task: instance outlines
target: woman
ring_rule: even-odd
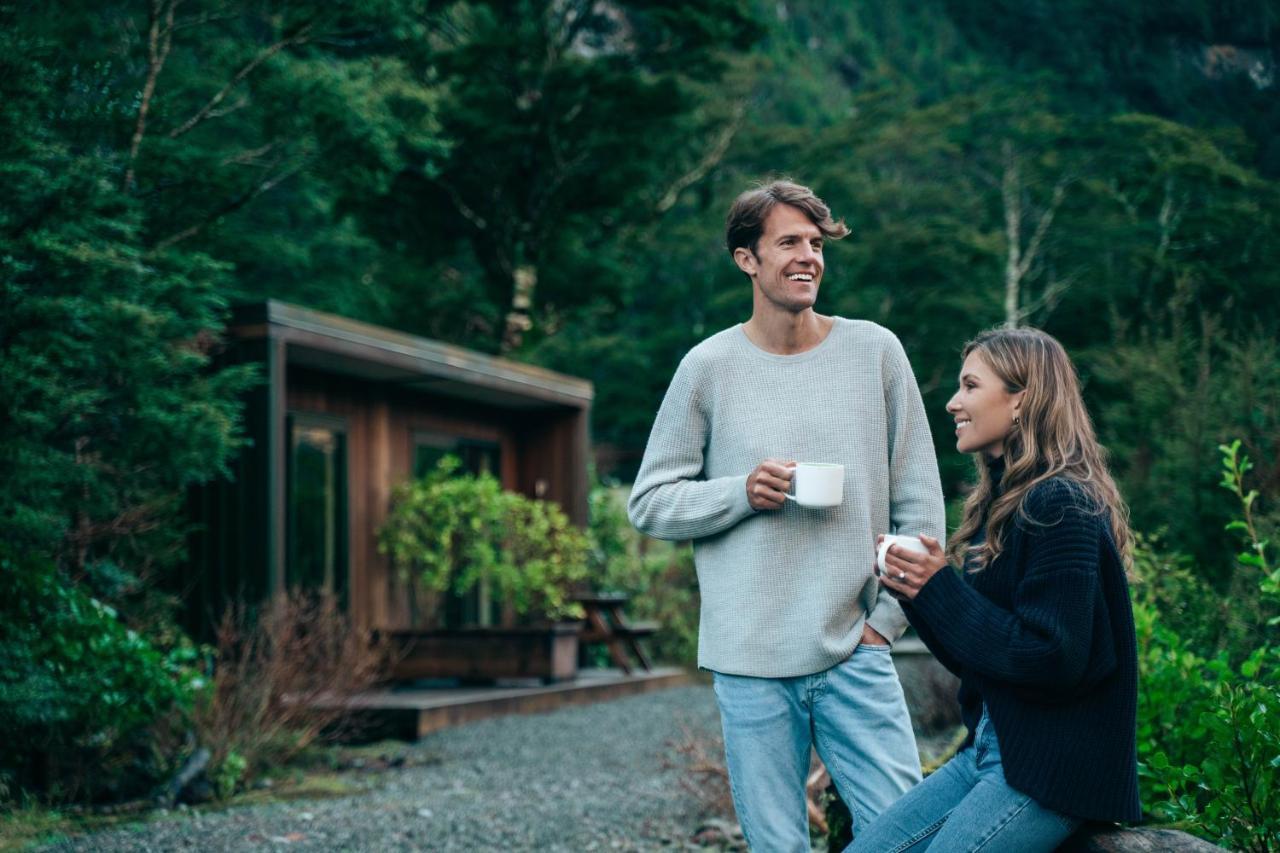
[[[1126,510],[1103,461],[1070,360],[1058,341],[1041,331],[1022,329],[985,332],[965,347],[959,387],[946,409],[955,417],[958,450],[975,454],[979,484],[966,502],[961,523],[945,554],[937,540],[922,536],[927,555],[891,547],[881,581],[901,601],[908,618],[936,658],[961,679],[959,697],[968,735],[957,755],[878,817],[850,846],[858,853],[1052,850],[1084,821],[1133,821],[1140,818],[1136,763],[1136,643],[1125,575],[1130,540]]]

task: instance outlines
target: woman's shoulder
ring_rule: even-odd
[[[1060,524],[1069,519],[1075,519],[1081,522],[1102,517],[1101,509],[1092,491],[1079,481],[1069,477],[1059,475],[1047,478],[1037,483],[1029,489],[1023,500],[1020,516],[1035,526],[1054,525]]]

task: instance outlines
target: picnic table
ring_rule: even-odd
[[[639,662],[639,666],[646,672],[651,670],[651,664],[639,641],[657,631],[659,623],[651,621],[628,622],[623,611],[630,598],[625,594],[589,593],[574,597],[574,601],[583,607],[585,626],[580,636],[580,644],[603,643],[607,646],[612,662],[628,676],[633,672],[632,657]]]

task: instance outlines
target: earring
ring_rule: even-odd
[[[1020,416],[1015,414],[1013,418],[1013,426],[1020,426]]]

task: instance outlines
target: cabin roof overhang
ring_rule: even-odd
[[[452,397],[500,408],[526,410],[576,408],[588,409],[593,397],[593,385],[587,380],[382,327],[274,300],[236,307],[228,332],[233,339],[278,341],[284,343],[286,364],[358,378],[420,392]]]

